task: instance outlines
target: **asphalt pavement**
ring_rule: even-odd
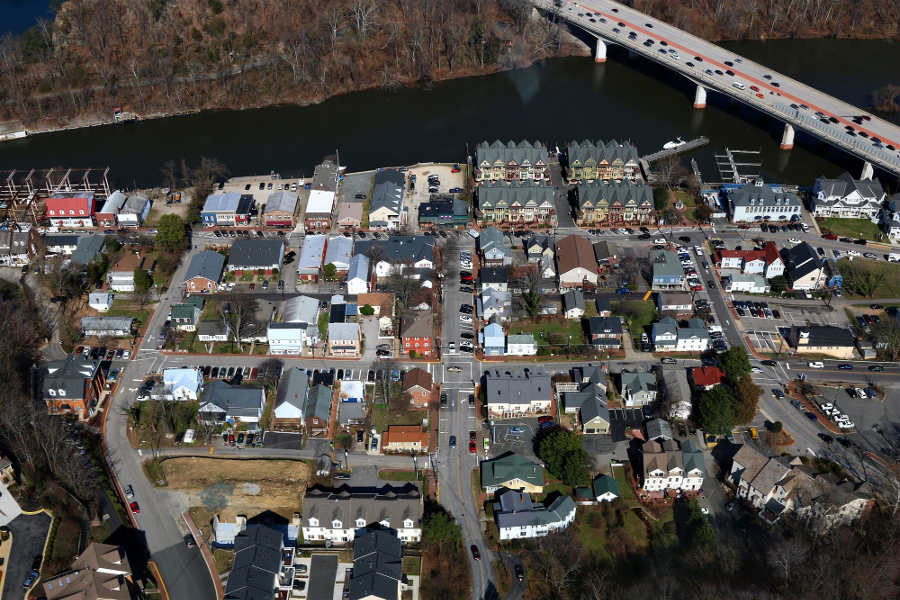
[[[4,566],[3,581],[3,598],[9,599],[20,599],[24,597],[24,593],[22,585],[31,572],[32,561],[35,556],[43,555],[44,545],[53,519],[47,514],[42,512],[34,515],[21,514],[11,521],[8,526],[13,535],[13,542],[12,551]]]

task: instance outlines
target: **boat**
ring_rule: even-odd
[[[675,141],[670,141],[664,144],[663,147],[664,150],[674,149],[686,144],[687,143],[680,138],[681,137],[677,137]]]

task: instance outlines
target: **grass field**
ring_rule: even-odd
[[[636,340],[640,340],[641,333],[646,333],[650,336],[652,323],[658,319],[656,305],[651,301],[643,302],[636,298],[633,300],[627,300],[611,303],[613,315],[618,315],[623,317],[628,325],[632,335]]]
[[[139,304],[123,298],[119,299],[115,299],[109,311],[101,314],[105,317],[133,317],[141,325],[145,325],[149,319],[150,310],[146,308],[140,309]]]
[[[551,334],[564,334],[571,335],[572,343],[581,343],[583,338],[583,333],[581,321],[574,320],[570,321],[565,321],[565,326],[556,318],[550,318],[538,322],[524,321],[517,321],[510,324],[509,329],[509,334],[513,335],[529,333],[533,334],[539,346],[545,346],[550,344],[550,340]]]
[[[416,425],[421,424],[427,413],[427,410],[411,410],[406,414],[399,414],[382,405],[373,405],[372,410],[372,426],[376,428],[376,431],[380,434],[387,430],[388,425]]]
[[[879,228],[877,224],[873,223],[867,219],[858,219],[828,218],[818,223],[820,228],[823,232],[827,229],[832,234],[841,237],[851,237],[856,239],[861,237],[871,241],[880,241],[883,237],[883,233]]]
[[[854,287],[848,274],[848,269],[852,271],[858,270],[867,273],[871,273],[874,277],[884,277],[875,290],[874,296],[868,296],[873,299],[882,298],[893,298],[900,297],[900,264],[862,260],[857,260],[841,259],[837,261],[838,268],[844,276],[844,283],[843,290],[846,296],[853,298],[863,298],[863,295],[854,293]]]

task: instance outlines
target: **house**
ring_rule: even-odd
[[[81,332],[84,337],[103,337],[107,336],[116,337],[122,337],[130,335],[134,326],[134,319],[130,317],[82,317],[80,324],[80,328]]]
[[[119,227],[137,228],[143,224],[148,216],[152,206],[152,202],[147,194],[139,192],[132,192],[128,197],[124,204],[119,211],[117,217],[117,223]]]
[[[202,311],[202,303],[185,303],[183,304],[177,304],[172,307],[169,316],[173,328],[180,331],[195,331]]]
[[[234,564],[225,585],[224,598],[231,599],[276,600],[276,598],[286,597],[293,583],[293,549],[285,549],[282,533],[263,525],[256,525],[239,532],[234,538]]]
[[[348,600],[398,600],[403,592],[408,589],[407,578],[402,572],[403,563],[401,542],[398,538],[385,531],[372,531],[357,538],[354,542],[353,566],[347,593]]]
[[[602,381],[595,377],[574,386],[571,391],[562,391],[561,395],[564,412],[577,414],[577,426],[583,435],[606,435],[610,433],[611,418],[609,412],[606,395],[605,375]]]
[[[36,258],[40,239],[37,229],[26,223],[8,223],[0,226],[0,266],[21,266],[29,264]]]
[[[751,182],[739,187],[727,189],[727,196],[732,223],[753,222],[760,222],[764,220],[793,221],[800,219],[802,208],[802,203],[799,197],[794,192],[787,192],[777,185],[767,185],[759,178]]]
[[[828,179],[824,177],[817,178],[809,198],[810,204],[810,211],[815,217],[830,218],[865,218],[874,222],[878,217],[886,198],[886,193],[879,181],[869,179],[857,180],[846,172],[834,179]]]
[[[477,241],[479,251],[481,255],[482,267],[502,267],[512,264],[512,250],[505,245],[505,237],[502,232],[493,226],[489,226],[481,232]]]
[[[682,461],[684,472],[681,488],[683,490],[698,491],[702,489],[705,475],[704,456],[695,443],[691,439],[681,443]]]
[[[688,370],[689,377],[692,387],[697,391],[706,391],[724,382],[726,375],[717,366],[706,366],[702,367],[696,367]]]
[[[402,352],[408,354],[416,353],[421,356],[431,356],[433,352],[433,337],[434,333],[433,324],[434,314],[414,311],[408,311],[401,316],[400,334]]]
[[[739,292],[754,294],[761,294],[771,292],[771,285],[762,276],[753,274],[742,274],[738,273],[727,275],[723,282],[723,288],[726,293],[732,293]]]
[[[620,495],[618,482],[615,478],[611,476],[600,474],[593,479],[592,484],[592,488],[593,496],[597,502],[611,502],[617,499]]]
[[[326,160],[315,168],[313,177],[310,187],[310,192],[305,215],[305,224],[307,231],[318,230],[329,230],[332,224],[336,194],[341,176],[339,167],[330,161]]]
[[[356,254],[351,259],[347,274],[347,294],[356,295],[366,294],[369,290],[370,283],[369,274],[369,260],[367,256],[360,254]]]
[[[582,292],[578,290],[570,290],[562,293],[562,300],[565,317],[569,320],[579,320],[583,317],[585,309],[584,296]]]
[[[671,425],[668,421],[657,418],[649,420],[645,423],[645,428],[647,436],[647,440],[661,442],[674,439],[673,437]]]
[[[324,259],[324,265],[334,265],[336,274],[346,274],[349,270],[352,252],[353,243],[353,239],[342,236],[328,237]]]
[[[92,292],[89,296],[89,307],[100,312],[105,312],[109,310],[113,302],[114,296],[111,292]]]
[[[297,263],[297,277],[298,283],[304,281],[318,281],[321,274],[327,242],[327,237],[323,235],[312,235],[305,238],[302,245]]]
[[[241,238],[233,242],[230,251],[228,261],[228,270],[232,272],[239,278],[245,271],[268,275],[274,274],[281,266],[285,250],[285,245],[283,241],[275,240]]]
[[[627,407],[646,406],[653,403],[656,399],[657,395],[657,382],[655,373],[649,373],[622,371],[621,376],[621,389],[623,398]]]
[[[73,191],[52,193],[46,200],[45,218],[49,219],[50,225],[62,228],[86,229],[95,227],[94,216],[97,204],[94,192]]]
[[[841,359],[849,359],[853,357],[857,337],[847,328],[843,327],[810,325],[808,326],[794,326],[789,330],[786,341],[791,348],[798,354],[808,354],[825,355]]]
[[[602,240],[593,244],[595,257],[598,263],[602,266],[616,266],[619,261],[619,247],[614,241],[608,240]]]
[[[381,446],[383,453],[411,453],[420,454],[428,452],[429,444],[429,435],[427,430],[420,424],[415,426],[409,425],[389,425],[386,431],[382,435]]]
[[[403,206],[404,188],[404,177],[402,173],[394,171],[398,176],[395,181],[388,178],[382,182],[375,184],[372,194],[369,211],[369,228],[377,230],[397,230],[403,222],[404,210]],[[387,170],[379,173],[381,175],[391,170]]]
[[[102,251],[105,243],[104,237],[92,234],[85,235],[51,234],[44,234],[41,237],[45,244],[46,251],[50,254],[61,254],[65,256],[71,256],[82,240],[100,240],[100,246],[95,251]],[[89,256],[85,262],[81,262],[81,264],[87,264],[93,256]]]
[[[595,348],[613,349],[621,348],[623,331],[621,318],[617,316],[613,317],[590,317],[588,321],[590,341]]]
[[[216,380],[205,387],[204,392],[200,399],[199,414],[198,419],[210,424],[217,425],[227,422],[258,423],[265,407],[265,390],[258,386],[247,386],[233,385],[223,380]]]
[[[304,347],[316,347],[319,340],[318,320],[319,308],[319,301],[315,298],[300,295],[289,299],[284,302],[281,321],[270,321],[267,325],[267,334],[270,354],[277,355],[298,355],[302,353]]]
[[[70,354],[64,359],[49,361],[42,373],[42,395],[51,414],[73,415],[83,421],[94,415],[94,410],[105,385],[105,375],[99,360],[85,360]]]
[[[622,143],[612,140],[606,144],[599,140],[595,145],[591,140],[586,140],[580,143],[573,141],[566,144],[566,180],[580,182],[597,180],[616,181],[624,180],[635,181],[641,181],[639,158],[637,148],[629,142]]]
[[[522,334],[520,335],[512,335],[508,336],[506,354],[508,356],[534,356],[537,352],[537,343],[533,334]]]
[[[476,146],[476,157],[474,172],[475,179],[480,185],[486,182],[503,181],[510,182],[514,180],[523,181],[532,180],[538,182],[549,181],[548,153],[545,145],[539,142],[531,143],[524,141],[517,144],[511,141],[505,144],[498,140],[491,144],[485,141]]]
[[[481,486],[489,496],[502,489],[506,489],[527,494],[542,494],[544,483],[544,467],[519,454],[509,452],[496,458],[481,463]]]
[[[263,224],[267,227],[288,228],[293,229],[296,224],[296,216],[298,201],[298,194],[287,190],[279,190],[269,195],[263,209]]]
[[[409,399],[409,404],[415,408],[427,408],[433,399],[434,387],[432,376],[427,370],[415,367],[405,373],[402,382],[401,392],[405,398]]]
[[[525,243],[525,250],[529,263],[539,263],[542,257],[548,257],[553,260],[555,256],[555,246],[551,237],[547,235],[539,234],[532,234]]]
[[[788,491],[780,484],[792,469],[782,457],[768,457],[755,448],[743,443],[733,457],[731,469],[728,478],[737,488],[737,496],[757,508],[770,508],[769,503],[774,501],[770,507],[778,509],[779,514],[783,511]]]
[[[501,540],[521,539],[539,537],[566,529],[575,519],[576,505],[570,495],[558,496],[546,507],[539,503],[533,503],[529,495],[511,490],[508,490],[498,495],[499,501],[494,503],[494,513]]]
[[[130,253],[124,255],[111,265],[106,275],[106,279],[110,289],[117,292],[130,292],[135,291],[135,281],[134,277],[136,268],[146,270],[149,274],[150,270],[145,264],[145,258],[142,254],[134,253]],[[146,260],[146,263],[150,263],[150,260]]]
[[[217,318],[216,320],[205,320],[200,322],[197,327],[197,339],[202,342],[224,342],[229,340],[230,334],[230,329],[228,325]]]
[[[683,456],[675,440],[664,440],[660,441],[647,441],[642,444],[641,449],[642,466],[640,473],[640,487],[647,492],[664,492],[668,490],[680,490],[684,474]]]
[[[557,220],[555,201],[555,188],[542,182],[513,180],[508,182],[504,181],[487,182],[475,190],[476,208],[475,212],[476,220],[483,225],[494,223],[509,226],[516,226],[530,224],[548,224],[555,227]]]
[[[364,426],[366,421],[366,402],[342,402],[339,404],[338,413],[340,426],[346,430],[356,427]],[[341,395],[345,390],[345,384],[350,382],[343,382],[341,385]],[[362,388],[363,382],[351,382],[358,383]]]
[[[118,190],[111,193],[96,212],[95,215],[98,226],[103,227],[113,227],[117,225],[117,219],[119,212],[125,204],[127,197],[122,191]]]
[[[485,326],[479,334],[480,342],[485,356],[504,356],[506,344],[505,334],[501,325],[495,321]]]
[[[508,291],[498,291],[489,287],[477,298],[476,305],[476,313],[483,322],[489,322],[493,321],[504,322],[509,320],[511,316],[512,294]]]
[[[604,317],[610,317],[612,313],[611,303],[609,298],[605,297],[597,297],[596,302],[597,316]]]
[[[48,600],[134,600],[144,595],[138,593],[131,567],[124,548],[117,546],[93,542],[77,556],[69,569],[46,579],[41,582],[42,596]]]
[[[399,236],[389,235],[387,239],[356,241],[354,254],[365,254],[369,259],[374,276],[381,278],[387,277],[395,267],[405,272],[412,269],[413,278],[422,279],[424,274],[423,284],[427,287],[431,285],[431,277],[430,270],[434,269],[434,262],[433,251],[435,242],[433,236]]]
[[[482,267],[479,272],[479,281],[482,294],[488,290],[494,290],[500,292],[507,292],[509,289],[509,273],[507,268],[503,267]]]
[[[431,289],[426,288],[412,294],[409,299],[408,304],[409,304],[408,309],[414,311],[426,311],[431,312],[433,308],[435,300],[433,292]]]
[[[499,370],[492,371],[485,370],[485,388],[489,414],[502,415],[502,418],[511,418],[546,412],[550,409],[552,393],[550,375],[540,370],[521,372],[515,372],[511,375],[501,375]]]
[[[469,222],[469,205],[465,200],[451,196],[444,197],[440,196],[432,196],[431,200],[420,204],[418,210],[418,225],[422,228],[458,228],[467,226]]]
[[[636,184],[628,180],[617,182],[596,181],[577,186],[575,190],[575,221],[577,226],[584,227],[600,225],[611,226],[648,223],[655,214],[652,189],[641,182]]]
[[[276,426],[290,426],[299,427],[303,420],[303,410],[306,404],[309,387],[309,380],[305,371],[295,367],[286,369],[282,378],[278,385],[274,409],[274,417]]]
[[[103,236],[91,234],[82,237],[78,240],[76,248],[71,253],[71,263],[84,265],[88,264],[104,251],[105,241]]]
[[[580,289],[587,285],[596,286],[598,279],[598,269],[592,245],[586,238],[573,234],[557,242],[556,247],[556,257],[558,268],[560,289],[573,288]]]
[[[683,290],[685,279],[684,271],[679,258],[674,252],[666,250],[658,250],[650,252],[650,260],[652,264],[652,289],[655,291],[678,290]]]
[[[710,336],[703,321],[698,318],[693,318],[688,321],[688,327],[678,327],[675,352],[703,352],[708,349],[710,342]]]
[[[376,491],[358,490],[346,487],[337,492],[313,488],[303,497],[302,533],[305,541],[330,541],[336,544],[345,544],[374,530],[384,530],[399,538],[402,543],[418,543],[422,537],[422,524],[424,508],[422,495],[414,484],[409,483],[401,487],[387,485]]]
[[[210,293],[217,290],[225,264],[226,258],[223,254],[209,250],[204,250],[192,257],[185,274],[184,285],[186,293]]]
[[[682,368],[669,368],[664,370],[661,382],[662,406],[664,407],[666,416],[670,418],[688,419],[691,415],[692,409],[692,394],[686,371]]]
[[[360,350],[360,329],[358,323],[328,323],[328,333],[327,350],[329,356],[359,356]]]
[[[171,368],[163,370],[163,386],[166,391],[165,398],[178,401],[197,400],[203,387],[203,375],[200,369],[194,368]]]
[[[352,231],[362,226],[364,204],[361,202],[344,202],[339,205],[338,212],[338,224],[342,229]]]
[[[652,325],[651,339],[656,352],[670,352],[676,350],[678,335],[678,325],[676,320],[671,317],[667,316]]]
[[[787,267],[787,277],[793,290],[820,290],[826,283],[824,264],[811,245],[806,242],[802,242],[790,248],[786,248],[781,251]]]
[[[668,314],[674,316],[685,316],[692,315],[694,309],[693,300],[691,294],[686,292],[668,292],[657,294],[657,306],[660,313]]]
[[[214,193],[208,196],[201,211],[201,220],[203,227],[244,226],[250,223],[250,213],[254,203],[254,196],[249,194],[243,195],[236,192]]]
[[[302,416],[304,429],[309,437],[319,437],[329,435],[334,390],[326,385],[318,384],[308,389]]]
[[[715,257],[721,269],[739,269],[746,274],[757,274],[769,279],[784,274],[785,264],[779,253],[777,245],[770,241],[760,250],[719,250]]]

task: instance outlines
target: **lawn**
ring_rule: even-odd
[[[109,317],[132,317],[136,319],[140,325],[145,325],[149,319],[150,310],[146,308],[142,309],[139,308],[140,305],[127,299],[122,298],[115,299],[109,311],[105,312],[102,316]]]
[[[866,219],[828,218],[818,222],[820,230],[824,233],[826,229],[832,234],[841,237],[864,238],[871,241],[880,241],[884,236],[883,232],[879,229],[878,225]]]
[[[636,300],[625,300],[611,303],[612,313],[614,315],[622,316],[628,325],[633,337],[639,341],[641,333],[651,334],[651,326],[654,321],[658,320],[657,310],[655,304],[651,301],[644,302]]]
[[[417,425],[422,423],[423,419],[427,414],[426,410],[411,411],[407,414],[399,414],[382,405],[373,405],[372,412],[372,425],[379,434],[387,430],[388,425]]]
[[[562,483],[557,482],[555,483],[550,483],[544,486],[542,495],[535,497],[541,501],[558,492],[558,494],[572,496],[572,489],[568,486]]]
[[[900,296],[900,265],[892,263],[860,260],[839,259],[837,263],[839,269],[843,276],[843,291],[848,297],[857,298],[892,298]],[[875,278],[884,277],[875,289],[874,296],[855,293],[854,277],[850,274],[861,273],[864,279],[870,276]]]
[[[550,319],[543,319],[539,322],[525,321],[517,321],[510,324],[509,329],[509,334],[513,335],[529,333],[533,334],[539,346],[545,346],[550,345],[551,334],[560,334],[571,335],[571,339],[573,343],[582,343],[583,337],[582,323],[578,320],[569,321],[564,319],[562,324],[558,318],[552,318]],[[559,341],[554,338],[554,342]]]

